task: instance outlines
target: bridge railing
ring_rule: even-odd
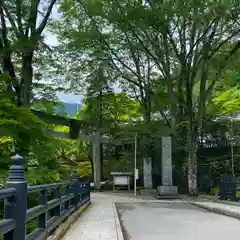
[[[238,184],[240,184],[240,182],[237,182],[235,178],[231,178],[233,177],[229,175],[223,175],[222,177],[221,175],[220,181],[219,194],[219,198],[220,200],[224,200],[239,201],[240,199],[240,197],[237,196],[237,192],[240,191],[240,187],[238,187]]]
[[[24,178],[24,170],[22,166],[23,157],[17,155],[12,158],[13,163],[10,168],[7,188],[0,190],[0,199],[4,201],[4,213],[3,220],[0,221],[0,236],[5,240],[40,240],[45,239],[73,213],[83,205],[90,201],[90,186],[89,182],[80,182],[76,170],[71,178],[71,182],[67,183],[62,183],[28,186]],[[40,193],[39,205],[36,206],[29,209],[27,207],[27,193]],[[37,219],[37,228],[26,235],[26,226],[27,222],[34,219]],[[54,199],[48,201],[48,191],[55,191],[55,195]]]

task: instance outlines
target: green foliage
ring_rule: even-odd
[[[0,101],[0,110],[1,108],[0,115],[0,124],[1,134],[6,135],[13,137],[17,140],[19,134],[24,134],[27,138],[34,139],[45,136],[44,131],[45,124],[41,121],[27,109],[18,107],[7,101]]]
[[[212,99],[215,109],[216,107],[216,114],[221,115],[227,115],[225,114],[231,115],[240,111],[240,91],[238,87],[229,87],[231,88],[227,89],[223,92],[218,92],[217,96],[213,98],[213,101]]]
[[[126,93],[106,93],[102,95],[101,99],[99,99],[99,96],[91,96],[87,97],[85,103],[77,114],[77,118],[93,123],[98,124],[100,120],[100,113],[102,118],[102,124],[105,126],[113,126],[111,127],[117,126],[122,123],[127,122],[131,118],[137,119],[140,117],[139,110],[139,106],[138,102],[128,97]]]
[[[78,173],[81,178],[90,179],[92,174],[92,169],[91,165],[89,161],[82,161],[84,162],[80,162],[78,166],[79,166],[78,169]]]
[[[46,26],[56,0],[43,1],[33,0],[15,1],[11,0],[0,4],[2,9],[1,20],[2,33],[0,42],[1,46],[2,69],[8,78],[8,87],[7,92],[12,96],[14,96],[14,102],[22,106],[29,106],[36,96],[36,98],[49,99],[53,100],[55,94],[53,90],[55,88],[50,84],[38,82],[43,77],[47,78],[51,73],[49,66],[47,67],[48,73],[47,75],[45,65],[51,62],[50,48],[45,43],[42,33]],[[33,88],[35,91],[31,92]]]

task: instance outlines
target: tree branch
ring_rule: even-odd
[[[50,5],[49,5],[45,16],[39,26],[36,31],[38,34],[41,34],[44,29],[46,26],[48,20],[51,14],[53,6],[54,6],[57,0],[51,0]]]
[[[36,24],[38,11],[38,7],[40,2],[40,0],[31,0],[31,5],[30,9],[31,9],[28,22],[28,28],[32,29],[31,30],[31,34],[34,34],[36,31]],[[41,32],[38,33],[41,34]]]
[[[23,36],[24,34],[22,23],[22,0],[16,0],[16,11],[17,19],[18,29],[21,35]]]
[[[116,58],[119,63],[127,69],[134,75],[137,77],[138,77],[134,71],[127,65],[123,62],[113,49],[112,49],[110,45],[106,40],[99,29],[95,20],[87,10],[82,2],[81,3],[81,4],[83,7],[86,13],[91,20],[94,25],[94,26],[96,29],[100,37],[104,43],[105,45],[105,47],[107,47],[111,54]],[[112,57],[111,58],[111,59],[114,65],[117,66]]]
[[[1,6],[2,4],[2,8],[6,15],[6,16],[10,23],[12,27],[13,28],[16,35],[19,36],[19,32],[14,20],[8,10],[6,6],[2,3]]]

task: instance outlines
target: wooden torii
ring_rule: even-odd
[[[101,172],[100,145],[101,143],[105,144],[110,142],[116,145],[121,144],[121,140],[111,140],[106,136],[101,136],[100,131],[106,134],[106,129],[99,129],[94,125],[81,120],[74,119],[48,114],[47,113],[35,110],[31,110],[36,116],[46,123],[60,125],[69,127],[69,133],[63,132],[57,132],[49,130],[48,129],[48,133],[55,137],[67,139],[82,140],[87,141],[92,143],[93,147],[93,160],[94,170],[93,168],[94,174],[94,187],[97,191],[101,189]],[[80,133],[80,130],[87,130],[92,133],[89,135]]]

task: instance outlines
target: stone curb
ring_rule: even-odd
[[[116,208],[116,204],[114,201],[113,206],[114,216],[116,228],[117,235],[117,239],[120,240],[124,240],[123,234],[121,226],[119,216]]]
[[[231,201],[233,202],[230,201],[218,200],[215,201],[215,202],[227,205],[235,206],[236,207],[240,207],[240,203],[238,202]]]
[[[238,213],[233,210],[229,209],[220,208],[216,207],[208,206],[205,204],[189,201],[185,201],[188,203],[192,205],[209,211],[219,214],[230,217],[235,218],[239,220],[240,220],[240,212]]]
[[[82,206],[74,213],[68,218],[66,220],[63,224],[61,224],[53,234],[53,235],[48,237],[47,240],[59,240],[65,235],[67,231],[70,227],[81,214],[90,206],[91,202],[92,201],[88,201],[87,203]]]
[[[184,202],[184,200],[180,199],[175,199],[171,200],[170,198],[170,200],[166,199],[156,200],[152,200],[136,199],[122,199],[115,202],[117,203],[121,203],[119,204],[124,203],[170,203],[175,202],[173,203],[178,202]]]

